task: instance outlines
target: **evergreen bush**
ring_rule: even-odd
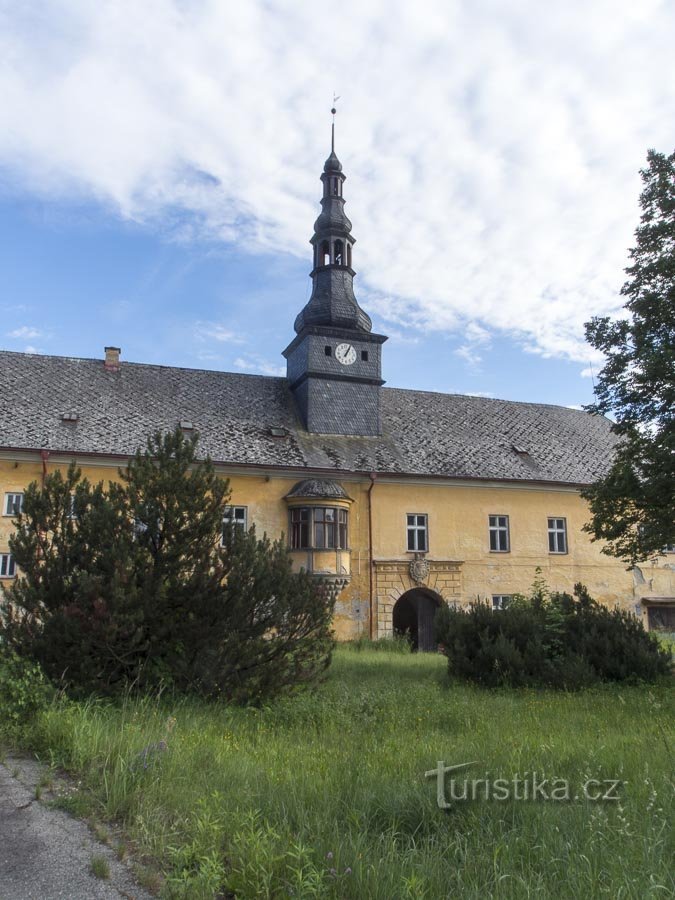
[[[494,610],[486,603],[478,601],[467,610],[441,607],[435,619],[436,638],[447,657],[450,674],[487,686],[528,686],[543,685],[574,690],[601,681],[652,681],[670,672],[671,655],[654,636],[647,633],[637,618],[623,610],[611,610],[593,600],[583,585],[577,583],[573,597],[565,593],[549,593],[539,579],[529,597],[516,597],[506,609]]]
[[[138,451],[117,483],[91,485],[73,464],[64,477],[58,470],[25,489],[23,509],[9,543],[20,573],[3,595],[0,640],[22,657],[39,663],[51,679],[77,694],[114,694],[128,689],[145,690],[165,687],[238,701],[257,702],[317,677],[330,661],[332,602],[317,582],[304,572],[293,574],[289,553],[283,543],[223,522],[229,499],[229,483],[217,476],[210,460],[196,459],[197,437],[185,438],[179,428],[173,433],[153,436],[144,451]]]

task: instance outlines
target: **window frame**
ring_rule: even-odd
[[[428,514],[412,513],[406,513],[406,553],[429,553],[429,537]],[[419,547],[419,535],[421,532],[424,536],[424,547]],[[418,519],[423,519],[423,524],[419,525]],[[413,547],[410,546],[411,542],[411,535],[413,538]],[[410,519],[415,519],[414,523],[410,523]]]
[[[488,514],[489,549],[490,553],[509,553],[511,550],[510,537],[510,523],[509,516],[504,514]],[[505,535],[505,547],[498,546],[494,547],[492,546],[493,540],[493,536],[495,536],[497,546],[501,543],[501,537]],[[500,526],[499,520],[504,520],[505,524]],[[493,520],[497,521],[493,526]]]
[[[307,506],[294,506],[289,509],[289,548],[294,551],[349,551],[349,511],[343,507],[326,504]],[[332,519],[327,513],[333,513]],[[320,533],[321,539],[316,539]]]
[[[23,508],[24,495],[24,491],[9,491],[4,494],[3,516],[6,517],[15,517],[21,513]],[[10,510],[10,498],[16,498],[20,498],[18,511]]]
[[[225,542],[225,529],[227,524],[231,524],[246,531],[248,530],[248,506],[229,504],[224,509],[222,522],[221,541],[221,547]],[[243,512],[243,516],[238,516],[237,512]]]
[[[507,608],[513,597],[513,595],[505,594],[497,594],[495,595],[491,595],[492,607],[492,611],[501,611]],[[504,601],[507,601],[505,606]],[[498,601],[497,603],[494,601]]]
[[[566,555],[569,551],[569,545],[567,533],[567,522],[566,517],[554,516],[549,516],[547,519],[548,546],[549,554],[558,555]],[[563,550],[559,548],[559,539],[561,534],[564,546]],[[562,522],[562,527],[558,527],[558,522]],[[552,542],[556,546],[552,548]]]
[[[16,577],[16,563],[13,556],[10,552],[2,552],[0,555],[0,578],[5,579],[10,579]]]

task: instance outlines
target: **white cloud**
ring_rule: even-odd
[[[253,372],[269,376],[283,376],[287,373],[285,367],[271,362],[258,356],[248,356],[244,357],[238,357],[233,364],[236,369],[248,372]]]
[[[193,333],[196,339],[200,341],[215,341],[223,343],[230,343],[239,344],[244,343],[243,339],[236,333],[219,323],[211,322],[199,321],[194,324]]]
[[[671,76],[675,6],[654,0],[571,0],[567,3],[474,4],[457,0],[399,0],[343,1],[336,16],[318,15],[314,4],[241,3],[119,0],[115,3],[35,1],[0,11],[0,162],[16,184],[50,197],[94,196],[127,217],[168,228],[186,241],[207,233],[254,251],[278,247],[304,258],[319,196],[318,173],[328,150],[328,107],[333,87],[342,95],[336,145],[349,179],[345,193],[358,242],[354,259],[364,306],[400,329],[473,330],[514,334],[530,352],[589,362],[581,325],[592,314],[612,314],[622,303],[617,294],[638,214],[639,169],[649,146],[671,152],[675,83]],[[479,340],[465,344],[475,355]]]
[[[16,339],[34,339],[42,336],[42,332],[33,327],[27,326],[20,326],[7,333],[8,337]]]

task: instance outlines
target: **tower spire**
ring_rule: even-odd
[[[363,332],[370,332],[372,328],[371,320],[358,304],[353,291],[352,251],[355,241],[351,233],[352,225],[344,210],[343,186],[346,179],[340,162],[335,152],[335,124],[333,120],[331,131],[331,152],[325,163],[320,177],[323,184],[322,209],[314,224],[314,234],[311,240],[313,247],[312,294],[308,303],[296,318],[295,329],[298,334],[306,325],[323,325],[357,329]],[[334,118],[336,110],[334,105],[330,112]]]

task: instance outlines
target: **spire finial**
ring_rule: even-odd
[[[332,118],[331,135],[331,152],[334,153],[335,133],[335,116],[337,111],[336,108],[336,104],[340,97],[334,93],[333,96],[333,106],[331,109]]]

